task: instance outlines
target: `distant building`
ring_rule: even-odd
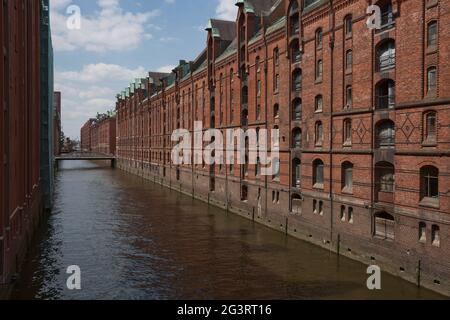
[[[81,150],[85,152],[91,152],[108,155],[116,155],[116,116],[100,115],[97,119],[91,119],[86,122],[81,129]]]
[[[80,134],[81,139],[80,146],[82,152],[88,152],[92,151],[91,144],[91,129],[92,125],[95,120],[96,119],[89,119],[83,126],[81,129]]]

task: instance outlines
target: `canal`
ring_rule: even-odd
[[[382,291],[369,291],[366,287],[366,266],[334,254],[224,211],[118,170],[111,169],[108,163],[78,162],[62,162],[57,177],[54,211],[37,236],[38,243],[29,255],[14,293],[14,299],[385,299],[398,299],[441,298],[438,295],[390,275],[382,274]],[[66,288],[66,268],[77,264],[81,269],[81,290],[71,291]]]

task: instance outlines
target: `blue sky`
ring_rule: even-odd
[[[171,70],[180,59],[193,60],[205,46],[206,34],[204,27],[210,17],[234,20],[236,13],[235,0],[95,0],[50,0],[53,41],[55,56],[55,90],[62,91],[62,123],[65,134],[73,138],[79,138],[79,129],[88,118],[112,108],[115,101],[115,95],[128,85],[136,77],[144,76],[147,71],[162,71]],[[67,28],[67,22],[71,15],[67,10],[72,4],[78,6],[81,12],[81,25],[79,31]]]

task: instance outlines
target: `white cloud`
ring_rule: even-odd
[[[235,5],[236,1],[234,0],[218,0],[218,5],[216,9],[216,13],[218,18],[226,20],[234,21],[236,19],[237,15],[237,8]]]
[[[60,71],[55,71],[55,91],[62,91],[62,102],[63,130],[67,136],[74,138],[78,138],[80,134],[79,131],[82,125],[90,118],[95,116],[97,112],[104,112],[115,107],[115,95],[123,90],[133,79],[146,76],[146,72],[144,67],[138,67],[134,69],[114,64],[97,63],[83,66],[80,70]]]
[[[166,65],[168,66],[159,67],[161,68],[157,69],[157,72],[170,73],[177,67],[174,65]]]
[[[56,51],[71,51],[79,49],[94,52],[119,51],[133,49],[139,46],[142,41],[149,38],[149,33],[146,27],[152,19],[160,14],[160,10],[155,10],[139,13],[126,12],[121,8],[119,0],[98,0],[97,3],[100,9],[90,16],[86,14],[81,6],[81,30],[71,30],[67,28],[67,20],[69,16],[66,12],[67,7],[72,4],[72,0],[51,0],[51,17],[53,44]]]

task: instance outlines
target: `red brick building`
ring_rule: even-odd
[[[97,119],[91,119],[86,122],[81,129],[81,147],[82,151],[87,152],[92,152],[100,154],[111,155],[116,155],[116,117],[112,116],[102,115]]]
[[[18,273],[19,267],[29,245],[44,208],[50,209],[51,184],[52,180],[50,170],[43,170],[43,163],[47,158],[50,167],[50,158],[53,154],[52,146],[53,142],[45,136],[42,129],[52,125],[52,105],[49,101],[53,92],[49,67],[52,61],[49,52],[51,48],[51,38],[48,29],[48,1],[25,1],[3,1],[0,5],[0,46],[2,54],[0,61],[0,102],[1,106],[0,125],[0,158],[2,163],[0,173],[0,298],[3,298],[11,284],[14,274]],[[43,114],[50,116],[44,119]]]
[[[210,20],[207,29],[206,47],[193,62],[182,61],[170,75],[150,73],[147,79],[136,81],[119,96],[117,104],[118,141],[117,152],[119,167],[290,234],[369,264],[377,264],[387,271],[446,294],[450,293],[450,159],[450,27],[450,2],[441,0],[376,1],[364,0],[252,0],[240,0],[237,21]],[[174,165],[171,160],[171,134],[175,129],[184,128],[193,133],[195,121],[202,121],[204,129],[215,128],[223,131],[229,128],[280,129],[280,171],[272,176],[261,176],[259,165]],[[367,25],[367,6],[377,4],[381,10],[381,29],[370,29]]]
[[[90,150],[95,153],[109,155],[116,155],[116,117],[107,117],[93,123],[90,129],[91,135],[91,146]]]
[[[81,143],[81,151],[84,152],[90,152],[91,150],[91,128],[94,121],[94,119],[89,119],[83,126],[81,129],[80,133]]]

